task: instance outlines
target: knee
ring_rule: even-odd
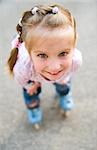
[[[58,94],[63,95],[67,95],[68,94],[70,90],[70,86],[66,84],[63,85],[59,84],[56,86],[56,92],[57,90]]]

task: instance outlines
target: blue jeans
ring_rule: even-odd
[[[41,92],[41,87],[38,87],[37,91],[38,92],[32,95],[28,94],[26,89],[24,87],[23,89],[23,93],[24,99],[26,106],[30,105],[31,104],[35,101],[37,101],[39,105],[40,101],[39,95]]]
[[[57,92],[59,96],[65,96],[69,94],[71,90],[71,82],[70,81],[65,84],[54,83],[56,89],[56,93]]]
[[[23,93],[25,104],[28,105],[33,103],[33,101],[38,101],[40,104],[40,100],[39,95],[41,92],[41,88],[40,86],[37,90],[37,93],[36,94],[30,95],[28,94],[26,89],[23,88]],[[64,84],[62,84],[54,83],[55,89],[56,87],[56,92],[57,92],[59,96],[65,96],[69,94],[71,90],[71,85],[69,81],[68,83]]]

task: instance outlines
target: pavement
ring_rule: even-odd
[[[6,64],[7,59],[9,55],[10,47],[10,43],[15,32],[15,27],[23,11],[28,10],[36,3],[46,3],[46,0],[33,0],[35,1],[27,0],[0,0],[0,150],[64,150],[97,150],[97,83],[94,81],[97,81],[97,0],[59,0],[54,1],[54,0],[49,1],[49,3],[54,2],[62,3],[65,7],[70,9],[76,18],[79,37],[78,41],[77,48],[80,49],[83,55],[83,64],[82,66],[74,77],[73,83],[72,87],[75,104],[75,108],[67,119],[64,119],[59,112],[59,108],[53,108],[55,90],[53,86],[49,84],[43,86],[43,90],[41,96],[42,101],[41,102],[44,114],[44,118],[43,123],[39,131],[35,131],[35,130],[29,123],[27,119],[26,109],[23,100],[21,87],[8,75]]]

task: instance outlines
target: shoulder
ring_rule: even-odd
[[[81,62],[82,64],[82,55],[81,51],[76,48],[74,49],[73,60],[75,62]]]
[[[81,51],[76,48],[74,50],[73,58],[74,60],[78,59],[82,59],[82,55]]]
[[[32,63],[31,58],[26,48],[25,47],[25,43],[23,43],[25,42],[21,43],[18,49],[18,56],[17,61],[15,65],[16,66],[20,67],[21,68],[26,68],[26,70],[29,69],[30,71],[32,64],[33,66],[33,61]]]
[[[72,67],[73,71],[78,69],[82,64],[82,53],[80,52],[81,51],[76,48],[74,50],[74,52],[72,62]]]
[[[25,46],[25,45],[24,41],[23,43],[21,43],[18,49],[19,49],[18,56],[19,57],[23,59],[30,59],[30,56]]]

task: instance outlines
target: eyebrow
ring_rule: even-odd
[[[68,52],[72,50],[70,48],[66,48],[62,50],[61,49],[59,53],[62,52]]]
[[[34,53],[44,53],[46,52],[42,51],[33,50]]]
[[[66,48],[64,49],[59,51],[59,53],[66,52],[68,52],[72,50],[70,48]],[[34,53],[47,53],[45,51],[37,50],[33,50]]]

